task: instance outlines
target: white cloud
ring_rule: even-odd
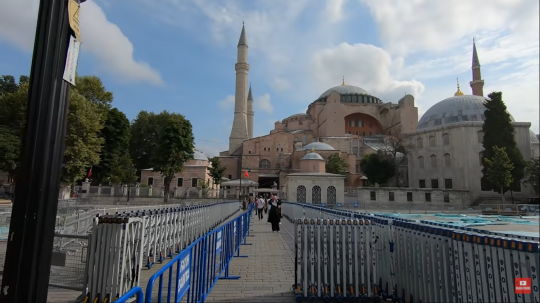
[[[273,113],[274,110],[270,100],[270,96],[269,94],[265,94],[263,95],[258,97],[254,99],[256,109],[257,109],[261,110],[270,114],[274,114]]]
[[[483,31],[490,31],[494,29],[508,30],[521,36],[523,40],[532,39],[538,40],[539,2],[528,0],[490,0],[488,6],[484,0],[442,1],[423,0],[409,1],[380,0],[359,0],[368,6],[374,19],[378,25],[382,41],[392,54],[405,55],[418,50],[434,50],[439,51],[454,47],[454,43],[466,36],[470,37]]]
[[[352,85],[359,84],[371,94],[377,96],[386,102],[390,101],[395,102],[406,93],[410,94],[414,96],[418,96],[423,92],[424,88],[423,84],[417,81],[399,81],[394,79],[389,71],[393,66],[392,60],[389,54],[382,49],[372,45],[360,44],[351,45],[346,43],[343,43],[337,46],[321,50],[314,54],[312,61],[312,73],[316,86],[323,88],[336,86],[343,75],[345,76],[345,82]]]
[[[285,79],[281,77],[274,77],[270,82],[270,86],[275,90],[279,92],[290,90],[292,87],[291,83]]]
[[[80,24],[83,43],[81,47],[83,54],[87,52],[97,58],[101,68],[105,71],[113,75],[122,82],[146,82],[158,85],[163,82],[159,73],[151,67],[148,63],[136,61],[133,56],[134,48],[131,42],[114,23],[108,21],[102,9],[93,1],[87,1],[81,5]],[[31,0],[22,0],[12,1],[6,0],[0,2],[0,38],[25,51],[30,51],[33,47],[39,1]]]
[[[211,144],[196,144],[196,149],[202,152],[209,158],[214,157],[219,155],[219,152],[223,151],[228,150],[228,146],[224,144],[216,144],[218,143],[210,145]]]
[[[235,96],[233,95],[229,95],[224,99],[219,101],[218,104],[223,108],[230,108],[234,107],[235,101]]]
[[[331,23],[332,22],[337,22],[341,20],[343,16],[342,13],[343,8],[346,1],[347,0],[327,0],[326,8],[325,9],[330,18]]]

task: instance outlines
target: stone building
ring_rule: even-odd
[[[485,108],[484,103],[486,99],[483,94],[484,81],[481,76],[480,63],[475,45],[473,42],[472,79],[470,83],[473,95],[465,95],[461,90],[458,83],[457,91],[454,96],[443,100],[433,105],[421,118],[414,132],[410,133],[411,149],[408,156],[409,165],[408,170],[411,187],[422,189],[468,190],[471,196],[469,200],[473,203],[492,198],[499,199],[500,195],[494,192],[484,190],[481,183],[482,173],[481,157],[483,148],[482,143],[483,137],[482,128],[485,118],[484,114]],[[511,117],[515,132],[515,139],[519,149],[526,161],[539,155],[538,149],[539,145],[537,137],[530,129],[531,123],[527,122],[517,122]],[[532,197],[532,190],[522,185],[521,190],[512,194],[517,199]]]
[[[412,95],[406,95],[396,103],[384,102],[360,87],[348,85],[343,81],[341,85],[330,88],[325,91],[309,105],[306,113],[296,114],[277,122],[268,135],[252,138],[253,120],[253,101],[251,87],[247,87],[249,70],[248,57],[248,46],[245,28],[242,27],[238,48],[238,56],[236,66],[236,85],[234,119],[229,140],[229,150],[220,153],[220,160],[227,169],[224,176],[231,180],[237,180],[247,169],[252,180],[258,183],[260,188],[269,188],[276,182],[282,194],[286,193],[287,176],[300,171],[301,160],[309,150],[313,149],[325,159],[333,153],[337,153],[349,163],[349,170],[346,176],[346,186],[361,186],[365,181],[365,177],[361,173],[359,164],[364,155],[377,151],[376,143],[383,144],[383,135],[391,128],[399,129],[399,131],[405,133],[414,131],[418,120],[418,111]],[[369,137],[371,144],[365,142]]]

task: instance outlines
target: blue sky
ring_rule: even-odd
[[[159,112],[165,109],[183,114],[193,123],[197,147],[211,156],[227,148],[233,114],[232,104],[235,81],[236,46],[244,20],[249,47],[250,80],[255,100],[255,135],[268,134],[275,121],[306,110],[307,106],[328,88],[341,84],[343,75],[347,84],[359,86],[387,102],[395,102],[406,93],[414,95],[421,114],[437,102],[453,95],[458,77],[465,93],[470,95],[472,36],[476,37],[486,94],[494,90],[503,91],[507,106],[517,121],[532,122],[531,129],[538,134],[539,98],[539,2],[535,0],[492,0],[487,8],[484,0],[431,1],[355,0],[235,0],[89,0],[82,5],[81,16],[82,45],[78,69],[80,75],[96,75],[102,79],[107,89],[114,93],[114,106],[125,112],[129,119],[134,119],[140,110]],[[38,0],[0,0],[0,73],[17,75],[29,73]]]

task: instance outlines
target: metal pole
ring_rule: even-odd
[[[24,147],[20,173],[18,177],[6,253],[5,265],[0,296],[0,302],[46,302],[49,281],[56,214],[57,210],[62,159],[64,154],[68,104],[70,84],[63,80],[63,76],[71,31],[68,21],[68,0],[41,0],[39,10],[30,76],[30,85],[28,97],[27,128],[22,137]]]

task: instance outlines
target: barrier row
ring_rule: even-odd
[[[194,241],[151,277],[148,282],[143,302],[149,303],[174,302],[204,302],[215,284],[220,279],[239,279],[239,276],[231,276],[229,272],[229,264],[233,257],[248,257],[240,255],[240,245],[251,245],[245,242],[248,235],[253,206],[249,206],[248,211],[225,224],[208,232]],[[113,302],[120,303],[126,302],[136,294],[138,303],[142,301],[141,294],[136,287]]]
[[[397,220],[358,213],[332,210],[294,203],[282,203],[283,213],[295,223],[295,293],[298,301],[320,298],[325,300],[350,298],[371,299],[392,299],[396,302],[539,302],[538,280],[539,250],[538,241],[505,237],[481,233],[475,230],[461,230],[402,220]]]
[[[223,202],[199,206],[192,206],[177,208],[167,208],[149,211],[144,211],[100,216],[95,218],[89,245],[87,263],[87,291],[86,296],[87,302],[108,302],[112,301],[132,288],[139,285],[141,268],[145,266],[149,268],[156,262],[162,262],[167,258],[173,258],[179,253],[203,235],[238,211],[240,206],[239,202]]]

